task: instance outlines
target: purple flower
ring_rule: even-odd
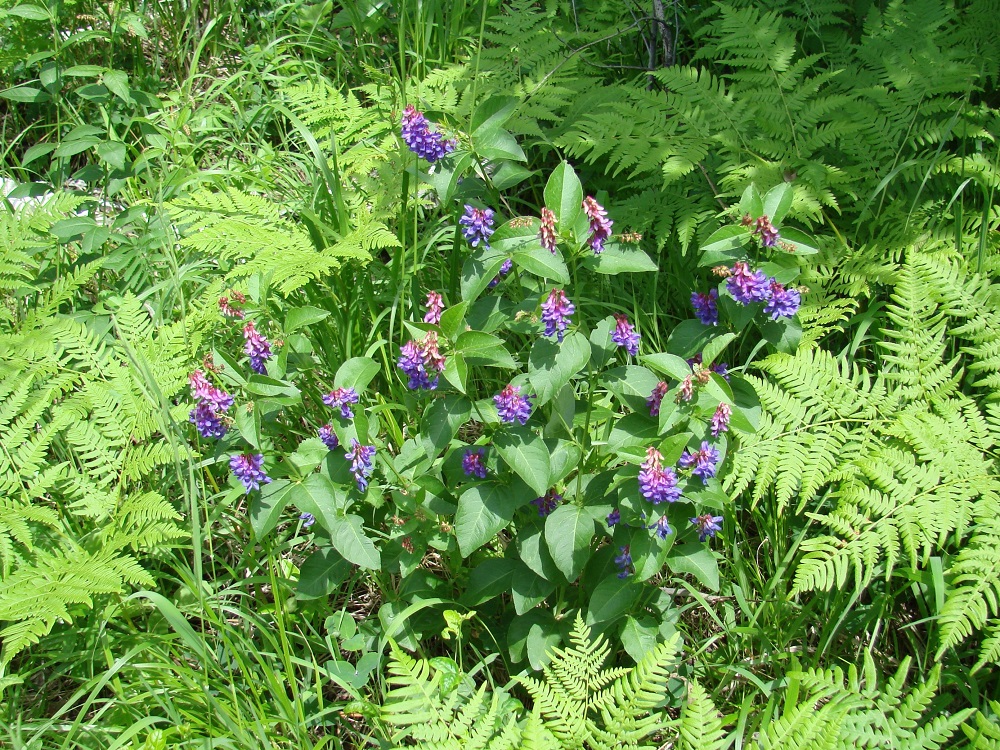
[[[662,455],[653,447],[648,447],[647,452],[647,459],[642,463],[638,479],[641,494],[655,505],[664,502],[674,502],[680,498],[681,490],[677,485],[677,479],[672,467],[661,467]]]
[[[359,492],[365,492],[369,484],[368,479],[373,471],[373,461],[376,451],[376,447],[363,445],[355,439],[351,438],[351,448],[345,452],[345,458],[351,461],[351,471],[355,478]]]
[[[610,528],[616,525],[621,521],[620,512],[618,508],[614,508],[608,515],[606,519],[607,525]]]
[[[718,324],[718,310],[717,306],[718,294],[718,289],[712,288],[708,293],[692,292],[691,297],[691,303],[698,318],[704,325],[711,325],[713,326]]]
[[[771,314],[772,320],[776,320],[780,317],[792,317],[800,307],[800,295],[798,291],[793,289],[787,289],[773,278],[770,283],[770,298],[764,308],[764,314]]]
[[[520,387],[508,384],[500,393],[494,396],[494,401],[501,421],[512,424],[516,421],[523,425],[529,420],[531,409],[530,396],[520,396]]]
[[[637,356],[640,338],[640,336],[634,329],[625,315],[615,314],[616,325],[615,330],[611,333],[611,338],[614,343],[625,348],[628,354],[632,356]]]
[[[539,236],[542,247],[550,251],[552,254],[556,254],[557,248],[556,225],[556,218],[554,213],[548,208],[541,208],[541,223],[539,232]]]
[[[259,489],[261,484],[266,484],[272,481],[262,469],[263,459],[263,454],[239,454],[230,457],[230,465],[233,475],[243,483],[248,494],[251,490]]]
[[[634,573],[633,562],[630,552],[630,547],[626,545],[619,548],[619,555],[614,558],[614,561],[619,570],[617,577],[620,579],[625,579],[629,577]]]
[[[735,263],[732,269],[731,274],[727,282],[727,289],[736,301],[744,305],[767,300],[771,296],[770,280],[761,270],[750,271],[748,264],[741,261]]]
[[[701,478],[704,484],[708,484],[708,479],[716,475],[716,468],[720,455],[718,450],[707,442],[703,440],[700,450],[693,452],[686,449],[677,463],[683,469],[693,468],[692,475]]]
[[[397,365],[408,377],[408,387],[412,390],[422,389],[435,390],[439,381],[438,374],[445,369],[445,358],[439,353],[437,334],[429,331],[422,342],[409,341],[400,348],[400,355]]]
[[[244,327],[245,351],[249,358],[250,366],[255,373],[266,375],[265,361],[273,356],[268,341],[256,329],[253,321],[248,321]]]
[[[485,479],[487,475],[487,467],[485,463],[485,458],[486,452],[484,448],[480,448],[476,450],[466,449],[462,459],[462,467],[466,476],[475,476],[481,479]]]
[[[721,524],[724,519],[723,517],[715,517],[710,514],[705,514],[690,519],[690,522],[698,527],[699,533],[699,540],[704,543],[708,537],[715,537],[717,532],[721,530]]]
[[[563,497],[552,488],[542,497],[536,498],[530,502],[537,508],[539,517],[545,518],[554,511],[562,501]]]
[[[663,398],[669,389],[668,382],[660,381],[654,388],[650,395],[646,400],[651,417],[659,417],[661,405]]]
[[[607,212],[593,197],[589,196],[583,200],[583,208],[589,219],[589,225],[590,235],[588,243],[596,256],[604,250],[604,243],[611,235],[613,222],[607,218]]]
[[[441,316],[444,309],[443,300],[441,294],[434,291],[428,293],[425,303],[425,306],[428,310],[423,319],[425,323],[436,325],[440,324]]]
[[[341,416],[345,419],[351,419],[355,416],[349,404],[359,403],[359,396],[354,388],[337,388],[322,397],[323,403],[335,409],[340,408]]]
[[[655,530],[655,532],[659,539],[663,540],[664,539],[673,532],[669,524],[667,516],[663,514],[650,528]]]
[[[339,439],[333,430],[331,425],[327,424],[319,428],[318,433],[318,437],[331,452],[339,447]]]
[[[754,231],[760,238],[762,246],[767,247],[772,247],[777,244],[779,237],[778,230],[772,225],[768,216],[764,215],[757,219]]]
[[[456,143],[452,140],[447,140],[442,133],[430,131],[430,126],[424,115],[415,109],[414,105],[408,105],[404,110],[401,122],[401,136],[408,147],[412,152],[432,163],[437,161],[455,149]]]
[[[490,209],[479,209],[467,204],[464,207],[464,213],[459,222],[463,227],[462,233],[472,247],[477,247],[481,241],[485,247],[489,249],[489,238],[494,232],[494,211]]]
[[[728,364],[724,362],[719,363],[713,363],[709,369],[714,373],[718,374],[728,382],[730,379],[728,372]]]
[[[730,418],[732,412],[730,406],[724,402],[720,402],[711,419],[711,433],[714,438],[720,434],[728,431]]]
[[[569,317],[575,313],[575,307],[566,297],[564,291],[553,289],[545,302],[541,304],[542,314],[542,319],[545,323],[544,335],[549,336],[556,335],[559,343],[563,341],[565,331],[569,323]]]
[[[202,401],[190,412],[189,421],[194,424],[200,435],[205,438],[220,438],[224,436],[227,430],[225,423],[221,420],[219,411],[208,401]]]
[[[315,523],[316,519],[312,514],[307,512],[303,512],[299,517],[302,522],[302,528],[305,529],[311,527]]]
[[[682,401],[687,402],[691,401],[693,397],[693,375],[688,375],[681,383],[676,399],[677,404]]]
[[[502,278],[506,276],[510,271],[513,265],[513,260],[508,258],[503,263],[500,268],[497,276],[492,279],[488,285],[491,289],[499,284]]]

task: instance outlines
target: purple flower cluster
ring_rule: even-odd
[[[621,520],[620,512],[618,508],[614,508],[608,515],[606,519],[607,526],[610,528],[618,524]]]
[[[554,489],[550,489],[543,497],[538,497],[531,501],[531,504],[535,506],[538,512],[539,517],[545,518],[553,512],[559,505],[563,498],[561,494],[557,493]]]
[[[512,259],[507,258],[500,267],[498,275],[491,280],[488,286],[491,289],[498,285],[503,278],[509,273],[513,265]]]
[[[710,514],[705,514],[690,519],[690,522],[698,528],[699,534],[699,540],[703,542],[710,537],[715,537],[716,533],[721,530],[721,524],[724,517],[715,517]]]
[[[660,381],[654,388],[650,395],[646,400],[651,417],[659,417],[661,405],[664,397],[669,389],[668,383],[664,381]]]
[[[730,406],[724,402],[720,402],[711,419],[711,433],[713,437],[718,437],[719,434],[728,431],[730,418],[732,411]]]
[[[663,457],[656,448],[650,446],[647,450],[647,458],[641,465],[638,479],[641,494],[654,504],[677,501],[681,495],[681,490],[677,485],[677,478],[672,468],[660,465]]]
[[[339,407],[341,415],[344,419],[351,419],[355,416],[349,404],[355,404],[359,402],[359,396],[354,388],[337,388],[322,397],[323,403],[335,409]]]
[[[356,481],[357,487],[360,492],[365,492],[369,484],[368,479],[373,471],[373,461],[376,451],[376,447],[362,445],[357,439],[351,438],[351,448],[346,451],[345,458],[351,461],[351,469]]]
[[[542,319],[545,324],[544,335],[549,336],[556,335],[560,344],[564,338],[564,333],[569,323],[569,318],[575,313],[575,307],[567,298],[563,290],[552,289],[546,301],[541,304]]]
[[[556,225],[556,218],[554,212],[547,208],[541,208],[541,223],[539,232],[539,236],[542,247],[548,250],[553,254],[556,254],[557,248]]]
[[[717,305],[718,295],[718,289],[712,288],[708,293],[694,292],[691,295],[691,303],[697,317],[704,325],[711,325],[713,326],[718,324],[718,309]]]
[[[663,540],[673,532],[672,528],[669,525],[668,519],[665,514],[658,519],[656,523],[649,527],[654,530],[659,539]]]
[[[494,396],[494,400],[500,420],[506,423],[518,422],[522,425],[526,424],[530,416],[531,410],[530,396],[520,396],[520,387],[508,384],[500,393]]]
[[[678,404],[682,401],[689,402],[693,399],[693,375],[688,375],[681,383],[675,400]]]
[[[736,301],[744,305],[756,302],[766,302],[764,312],[776,320],[780,317],[790,317],[796,313],[801,303],[800,293],[793,289],[787,289],[774,278],[766,276],[762,270],[751,271],[745,262],[736,262],[733,267],[727,285],[727,289]]]
[[[462,469],[466,476],[474,476],[484,480],[487,475],[487,467],[485,461],[486,452],[484,447],[476,450],[466,448],[462,460]]]
[[[640,338],[640,334],[635,331],[625,315],[615,314],[616,326],[611,335],[612,341],[618,345],[625,348],[628,354],[632,356],[637,356]]]
[[[607,212],[593,197],[589,196],[583,200],[583,209],[589,219],[589,227],[590,235],[588,239],[588,243],[595,255],[599,255],[604,249],[604,242],[611,236],[613,222],[607,218]]]
[[[319,438],[327,448],[328,450],[332,451],[338,448],[340,444],[338,438],[331,425],[327,424],[319,428],[318,433]]]
[[[196,370],[189,377],[192,396],[200,401],[190,413],[189,421],[193,423],[201,436],[207,438],[211,437],[220,438],[226,434],[227,427],[221,416],[232,406],[234,400],[232,396],[212,385],[201,370]]]
[[[259,489],[261,484],[271,483],[271,478],[267,476],[262,467],[263,463],[263,454],[239,454],[230,457],[230,468],[235,477],[243,483],[248,494],[251,490]]]
[[[472,247],[477,247],[481,241],[485,247],[490,248],[489,239],[494,232],[494,211],[490,209],[479,209],[467,204],[464,207],[464,213],[458,222],[463,226],[462,233]]]
[[[412,390],[422,389],[433,390],[437,387],[439,379],[437,375],[445,369],[445,358],[439,353],[437,334],[429,331],[422,342],[409,341],[400,348],[400,355],[397,365],[408,377],[408,387]]]
[[[273,356],[269,343],[266,338],[257,331],[253,321],[248,321],[244,327],[243,332],[245,340],[244,350],[249,359],[251,369],[258,374],[266,375],[265,362]]]
[[[428,311],[424,316],[423,321],[428,324],[439,325],[444,308],[443,300],[441,294],[431,290],[426,297],[425,306]]]
[[[627,545],[619,548],[619,555],[614,558],[614,561],[619,570],[617,577],[620,579],[625,579],[629,577],[634,573],[633,562],[630,552],[630,547]]]
[[[692,469],[692,475],[702,479],[704,485],[708,483],[708,479],[716,475],[716,470],[720,455],[718,450],[707,442],[703,441],[699,450],[693,452],[686,448],[678,462],[679,467],[686,469]]]
[[[401,122],[401,135],[408,148],[420,157],[432,163],[436,162],[455,149],[455,141],[446,139],[442,133],[431,131],[429,123],[423,114],[415,109],[414,105],[408,105],[404,110]]]
[[[767,247],[772,247],[776,245],[779,239],[779,235],[778,230],[772,225],[768,216],[764,215],[756,220],[754,234],[758,235],[761,241],[762,246]]]

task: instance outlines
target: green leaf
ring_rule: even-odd
[[[707,343],[703,349],[702,356],[702,363],[706,368],[713,363],[718,355],[723,351],[728,344],[737,338],[736,334],[729,332],[718,336],[717,336]]]
[[[517,560],[505,558],[490,558],[479,564],[471,573],[467,587],[461,598],[463,604],[470,607],[476,606],[511,590],[513,581],[513,577],[518,568]]]
[[[102,77],[102,83],[116,96],[123,101],[130,102],[130,95],[127,72],[118,70],[107,70]]]
[[[585,509],[572,504],[563,504],[547,517],[545,523],[545,541],[553,561],[569,582],[576,580],[590,556],[590,545],[595,533],[595,522],[593,516]]]
[[[683,321],[675,327],[668,339],[667,347],[670,352],[684,358],[692,356],[702,350],[715,334],[715,327],[702,324],[699,320],[692,319]]]
[[[571,472],[578,467],[582,454],[580,448],[575,444],[567,440],[557,440],[553,447],[552,440],[545,441],[550,450],[550,486],[554,486],[560,482]]]
[[[436,399],[424,413],[421,423],[421,431],[420,436],[428,456],[436,456],[448,446],[462,424],[468,420],[471,414],[472,404],[467,397],[456,394],[448,394],[443,398]]]
[[[527,158],[514,136],[509,132],[498,127],[494,129],[489,129],[473,135],[473,142],[476,152],[482,157],[490,161],[504,159],[525,162]]]
[[[620,633],[622,644],[629,656],[638,663],[657,645],[657,625],[651,617],[643,617],[639,619],[630,616],[627,617]]]
[[[242,438],[254,448],[261,451],[261,410],[256,405],[249,411],[245,408],[240,408],[236,410],[233,418],[236,426]]]
[[[339,367],[334,379],[334,388],[353,388],[359,393],[363,391],[380,370],[379,364],[369,357],[356,357],[347,360]]]
[[[58,146],[54,153],[54,157],[66,157],[73,156],[101,144],[104,140],[95,136],[86,136],[79,138],[65,141]]]
[[[538,575],[519,562],[512,579],[512,591],[515,608],[515,612],[519,615],[523,614],[541,602],[547,596],[555,590],[556,584]]]
[[[127,153],[125,144],[119,141],[109,141],[100,142],[96,148],[96,152],[99,158],[114,169],[125,170],[127,161]]]
[[[44,90],[28,86],[19,86],[0,91],[0,97],[16,102],[27,103],[37,103],[46,102],[51,99],[51,95]]]
[[[796,255],[808,255],[815,254],[819,252],[818,244],[815,239],[798,229],[782,227],[780,234],[780,238],[779,243],[786,243],[792,246]]]
[[[608,316],[596,325],[590,336],[591,352],[592,352],[591,365],[595,370],[601,370],[613,357],[617,346],[611,341],[610,336],[616,325],[614,316]]]
[[[256,539],[262,539],[275,528],[289,500],[289,492],[292,486],[288,480],[279,479],[262,486],[260,492],[252,495],[250,500],[249,513],[251,523]]]
[[[332,548],[323,548],[317,550],[305,560],[300,569],[296,593],[297,597],[305,599],[324,597],[333,592],[351,573],[352,567],[339,552]]]
[[[598,273],[609,275],[614,275],[622,273],[653,272],[658,270],[657,264],[641,250],[625,250],[614,244],[609,244],[601,254],[587,256],[582,263],[583,266]]]
[[[544,539],[544,521],[535,518],[529,525],[523,526],[519,529],[516,541],[518,553],[521,559],[530,570],[547,580],[559,583],[563,583],[563,577],[551,557]]]
[[[770,189],[763,199],[762,214],[768,216],[772,224],[780,224],[787,213],[792,204],[793,196],[792,186],[787,183],[782,183]]]
[[[648,415],[648,407],[646,400],[661,380],[647,368],[634,365],[628,365],[621,367],[615,368],[604,373],[601,383],[634,411]]]
[[[443,335],[448,339],[453,341],[464,329],[465,315],[469,305],[468,301],[463,301],[446,309],[442,314],[439,326]]]
[[[427,181],[437,193],[441,204],[447,205],[457,189],[458,183],[473,160],[473,155],[467,152],[458,152],[450,159],[438,164],[434,173],[426,176]]]
[[[339,521],[338,512],[347,506],[347,499],[344,490],[336,486],[326,474],[318,473],[310,474],[303,482],[290,486],[287,500],[301,511],[312,514],[321,527],[331,532]]]
[[[492,248],[481,248],[477,254],[467,259],[463,265],[461,284],[461,298],[470,303],[474,302],[498,273],[501,266],[506,259],[506,251],[497,248],[495,243]]]
[[[284,330],[285,334],[289,334],[299,329],[320,321],[328,317],[330,312],[319,308],[307,306],[291,308],[286,316],[284,324]]]
[[[550,464],[549,451],[543,440],[532,432],[524,428],[513,428],[496,434],[493,445],[504,462],[540,496],[544,495],[550,487]]]
[[[657,371],[665,374],[677,380],[682,380],[692,373],[692,369],[685,359],[672,354],[658,353],[640,357],[640,361]]]
[[[462,393],[466,393],[466,385],[468,374],[468,366],[462,354],[460,353],[455,353],[447,359],[443,373],[444,378]]]
[[[558,223],[558,231],[559,235],[572,231],[582,210],[583,192],[581,183],[574,170],[567,162],[563,161],[551,174],[544,190],[544,200],[547,207],[555,213]]]
[[[328,529],[330,533],[333,546],[349,561],[363,568],[374,570],[379,570],[381,566],[381,560],[380,555],[373,542],[364,532],[362,517],[352,514],[337,518],[333,528]]]
[[[301,399],[301,393],[293,384],[266,376],[256,374],[249,377],[246,386],[247,392],[260,396],[285,399],[285,403],[298,403]]]
[[[51,17],[48,11],[43,7],[37,5],[27,4],[21,4],[9,9],[0,11],[0,17],[7,15],[17,16],[29,20],[41,21],[50,19]]]
[[[485,364],[514,369],[517,365],[513,358],[507,350],[502,340],[496,336],[479,331],[466,331],[459,335],[455,343],[455,350],[463,355],[466,361],[471,364]]]
[[[541,246],[540,241],[536,240],[521,244],[512,254],[513,261],[521,268],[539,277],[553,280],[560,284],[568,284],[570,280],[569,271],[561,256],[552,253]]]
[[[470,125],[473,136],[480,132],[500,127],[507,121],[517,107],[520,100],[516,96],[496,95],[490,97],[478,105],[472,116]]]
[[[28,148],[25,152],[21,159],[21,166],[26,166],[39,158],[52,152],[57,148],[57,144],[49,143],[38,143]]]
[[[755,185],[751,183],[745,190],[742,195],[738,210],[741,215],[748,214],[754,218],[759,217],[763,212],[763,201]]]
[[[535,406],[541,406],[550,400],[577,374],[585,369],[590,359],[591,353],[590,344],[585,336],[577,331],[566,336],[561,345],[547,338],[540,338],[535,341],[530,352],[528,364],[528,378],[537,395]]]
[[[459,498],[455,519],[455,528],[457,539],[462,556],[467,557],[474,551],[494,538],[512,519],[517,508],[530,500],[522,493],[526,488],[518,484],[512,485],[501,484],[495,481],[489,481],[469,487]]]
[[[641,591],[641,587],[630,581],[620,579],[613,575],[603,580],[595,589],[590,599],[586,621],[590,625],[614,620],[626,613],[636,601]]]
[[[672,572],[692,575],[707,588],[712,591],[719,591],[719,572],[717,560],[713,552],[702,543],[688,543],[674,546],[665,561]]]
[[[802,327],[796,315],[790,318],[780,318],[776,321],[768,321],[759,326],[763,336],[769,343],[773,344],[778,351],[788,354],[793,354],[797,349],[802,337]]]
[[[721,228],[712,234],[701,246],[698,266],[713,266],[719,264],[728,264],[743,257],[744,253],[743,247],[750,237],[750,233],[745,227],[729,225]]]

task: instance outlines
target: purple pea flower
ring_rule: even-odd
[[[243,483],[248,494],[251,490],[259,489],[261,484],[266,484],[272,481],[262,469],[263,459],[263,454],[240,454],[230,457],[230,463],[231,470],[235,477]]]
[[[721,517],[715,517],[710,514],[705,514],[690,519],[690,522],[698,527],[699,533],[699,541],[704,542],[710,537],[715,537],[717,532],[721,530],[721,524],[725,518]]]
[[[607,526],[610,528],[618,524],[621,520],[620,512],[618,508],[614,508],[608,515],[606,519]]]
[[[718,310],[717,306],[718,294],[718,289],[712,288],[708,293],[692,292],[691,297],[691,303],[697,317],[704,325],[711,325],[713,326],[718,324]]]
[[[619,555],[614,558],[614,561],[619,570],[617,577],[620,579],[625,579],[629,577],[634,573],[633,562],[630,552],[630,547],[627,545],[619,548]]]
[[[654,504],[677,501],[681,495],[681,490],[677,485],[677,478],[672,468],[668,467],[664,468],[661,463],[663,457],[655,447],[648,447],[647,452],[647,458],[641,465],[638,479],[641,494]]]
[[[654,388],[650,395],[646,400],[651,417],[658,417],[660,413],[661,403],[669,388],[668,382],[660,381]]]
[[[318,433],[319,438],[330,451],[336,450],[339,446],[339,440],[331,425],[327,424],[319,428]]]
[[[442,133],[430,131],[430,125],[424,115],[415,109],[414,105],[408,105],[404,110],[401,121],[401,135],[408,148],[420,157],[432,163],[436,162],[455,149],[455,141],[446,139]]]
[[[467,204],[464,207],[464,213],[459,222],[463,228],[462,233],[471,246],[475,248],[481,241],[485,248],[490,248],[489,239],[494,232],[494,211],[490,209],[479,209]]]
[[[316,520],[312,513],[304,512],[299,517],[302,522],[302,528],[306,529],[310,527],[314,524]]]
[[[708,484],[708,479],[716,475],[716,470],[720,455],[718,450],[706,441],[702,441],[700,450],[693,452],[686,449],[678,461],[680,467],[686,469],[692,468],[692,475],[701,478],[704,484]]]
[[[625,315],[615,314],[616,326],[611,335],[612,341],[618,345],[625,348],[628,354],[632,356],[637,356],[640,339],[640,334],[635,331]]]
[[[523,425],[528,421],[531,411],[531,405],[530,400],[533,396],[520,396],[520,387],[508,384],[500,393],[494,396],[494,401],[501,421],[512,424],[516,421]]]
[[[487,475],[487,467],[485,463],[486,452],[484,448],[480,448],[476,450],[466,449],[462,459],[462,468],[466,476],[474,476],[484,480]]]
[[[732,269],[731,274],[727,282],[727,289],[736,301],[744,305],[767,300],[771,296],[770,280],[761,270],[751,271],[747,263],[741,261],[735,263]]]
[[[354,404],[359,402],[359,396],[354,388],[341,388],[335,389],[322,397],[323,403],[335,409],[340,408],[341,416],[345,419],[351,419],[355,416],[349,404]]]
[[[732,411],[730,406],[724,402],[720,402],[711,419],[711,433],[714,438],[720,434],[728,431],[730,418]]]
[[[509,273],[513,265],[513,260],[508,258],[501,265],[497,276],[491,280],[488,286],[491,289],[498,285],[503,278]]]
[[[351,471],[355,478],[359,492],[365,492],[369,484],[368,479],[373,471],[373,461],[376,451],[375,446],[365,446],[355,439],[351,438],[351,448],[345,452],[345,458],[351,461]]]
[[[267,339],[258,332],[253,321],[248,321],[243,330],[245,341],[244,349],[249,359],[251,369],[258,374],[266,375],[265,361],[273,356]]]
[[[541,221],[539,233],[539,237],[542,247],[548,250],[553,254],[557,253],[556,219],[554,212],[547,208],[542,208],[540,213],[541,215]]]
[[[200,401],[190,413],[189,421],[193,423],[201,436],[207,438],[211,437],[220,438],[224,436],[227,430],[227,425],[222,419],[222,415],[231,407],[234,401],[233,397],[227,393],[213,386],[207,379],[202,371],[196,370],[189,377],[192,395]]]
[[[801,299],[799,291],[792,289],[787,289],[775,280],[771,278],[770,287],[771,292],[770,298],[764,308],[764,313],[771,315],[773,321],[781,317],[792,317],[799,308]]]
[[[604,250],[604,243],[611,235],[613,222],[607,218],[607,212],[593,197],[589,196],[583,200],[583,209],[589,219],[589,225],[590,235],[587,241],[596,256]]]
[[[564,291],[553,289],[545,302],[541,304],[542,314],[542,319],[545,323],[544,335],[549,336],[556,335],[559,343],[563,341],[565,331],[569,324],[569,318],[575,313],[575,307],[566,297]]]
[[[425,306],[428,310],[423,319],[425,323],[436,325],[440,324],[441,316],[443,312],[444,308],[443,300],[441,294],[434,291],[428,293],[425,303]]]
[[[539,517],[545,518],[553,512],[558,506],[563,498],[561,494],[557,493],[554,489],[550,489],[543,497],[538,497],[531,501],[531,504],[535,506],[538,512]]]
[[[400,347],[400,355],[397,365],[408,377],[408,387],[412,390],[420,389],[435,390],[439,381],[438,374],[445,369],[445,358],[439,353],[437,334],[430,331],[421,342],[410,341]]]
[[[662,540],[666,539],[673,531],[669,524],[667,516],[663,514],[650,528],[654,530],[657,537]]]
[[[767,247],[772,247],[777,244],[779,237],[779,231],[772,225],[768,216],[764,215],[757,219],[754,231],[760,238],[762,246]]]
[[[195,425],[200,435],[205,438],[221,438],[227,433],[227,427],[220,417],[220,412],[216,410],[210,401],[202,401],[190,412],[189,421]]]

